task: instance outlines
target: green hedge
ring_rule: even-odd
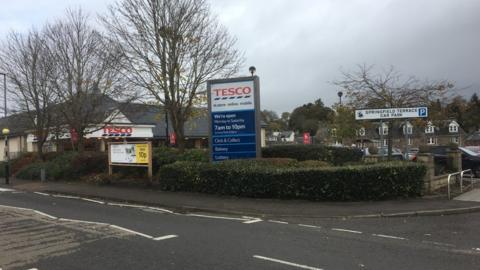
[[[413,163],[387,163],[363,166],[331,167],[320,168],[304,167],[281,167],[262,164],[239,162],[222,162],[213,164],[197,162],[177,162],[161,168],[160,172],[161,176],[160,185],[162,189],[167,190],[189,191],[239,196],[263,198],[275,198],[321,200],[337,201],[368,200],[378,200],[401,197],[413,197],[421,195],[423,180],[426,170],[424,166]]]
[[[47,180],[75,180],[80,177],[85,175],[105,172],[107,169],[108,158],[106,153],[100,152],[85,152],[81,154],[74,152],[64,152],[64,153],[44,162],[37,162],[31,163],[23,167],[16,173],[16,177],[22,179],[40,179],[40,172],[42,168],[46,170],[46,176]]]
[[[279,145],[263,148],[262,149],[262,157],[269,158],[292,158],[300,161],[311,160],[318,160],[325,161],[337,166],[349,162],[356,162],[361,160],[363,154],[360,149],[356,149],[337,147],[332,147],[317,145]]]

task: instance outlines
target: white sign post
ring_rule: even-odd
[[[109,142],[108,147],[109,169],[109,175],[112,175],[112,166],[125,166],[148,167],[148,175],[151,180],[152,176],[152,149],[151,142],[120,143]]]
[[[371,109],[363,109],[355,110],[355,120],[380,120],[380,134],[381,146],[383,146],[383,119],[395,119],[418,118],[424,118],[428,117],[428,107],[413,107],[409,108],[393,108]],[[405,150],[405,159],[408,159],[408,131],[407,120],[405,120]]]
[[[365,109],[355,110],[355,120],[373,120],[390,119],[411,118],[428,117],[428,107],[414,107],[412,108],[394,108],[372,109]]]

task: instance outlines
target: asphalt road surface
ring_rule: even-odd
[[[28,193],[0,188],[0,269],[36,269],[40,270],[67,269],[268,269],[409,269],[480,269],[480,213],[445,216],[367,219],[264,219],[252,217],[229,216],[207,213],[177,213],[161,208],[116,203],[82,198],[39,193]]]

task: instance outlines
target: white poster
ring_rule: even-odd
[[[137,158],[136,155],[136,149],[135,144],[112,144],[110,147],[110,155],[111,163],[136,163]]]

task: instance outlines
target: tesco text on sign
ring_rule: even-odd
[[[257,95],[255,87],[255,77],[244,78],[221,80],[215,80],[208,83],[210,118],[211,159],[215,161],[244,158],[255,158],[258,154],[258,128],[257,117],[258,110],[256,107],[259,103],[255,99]]]

